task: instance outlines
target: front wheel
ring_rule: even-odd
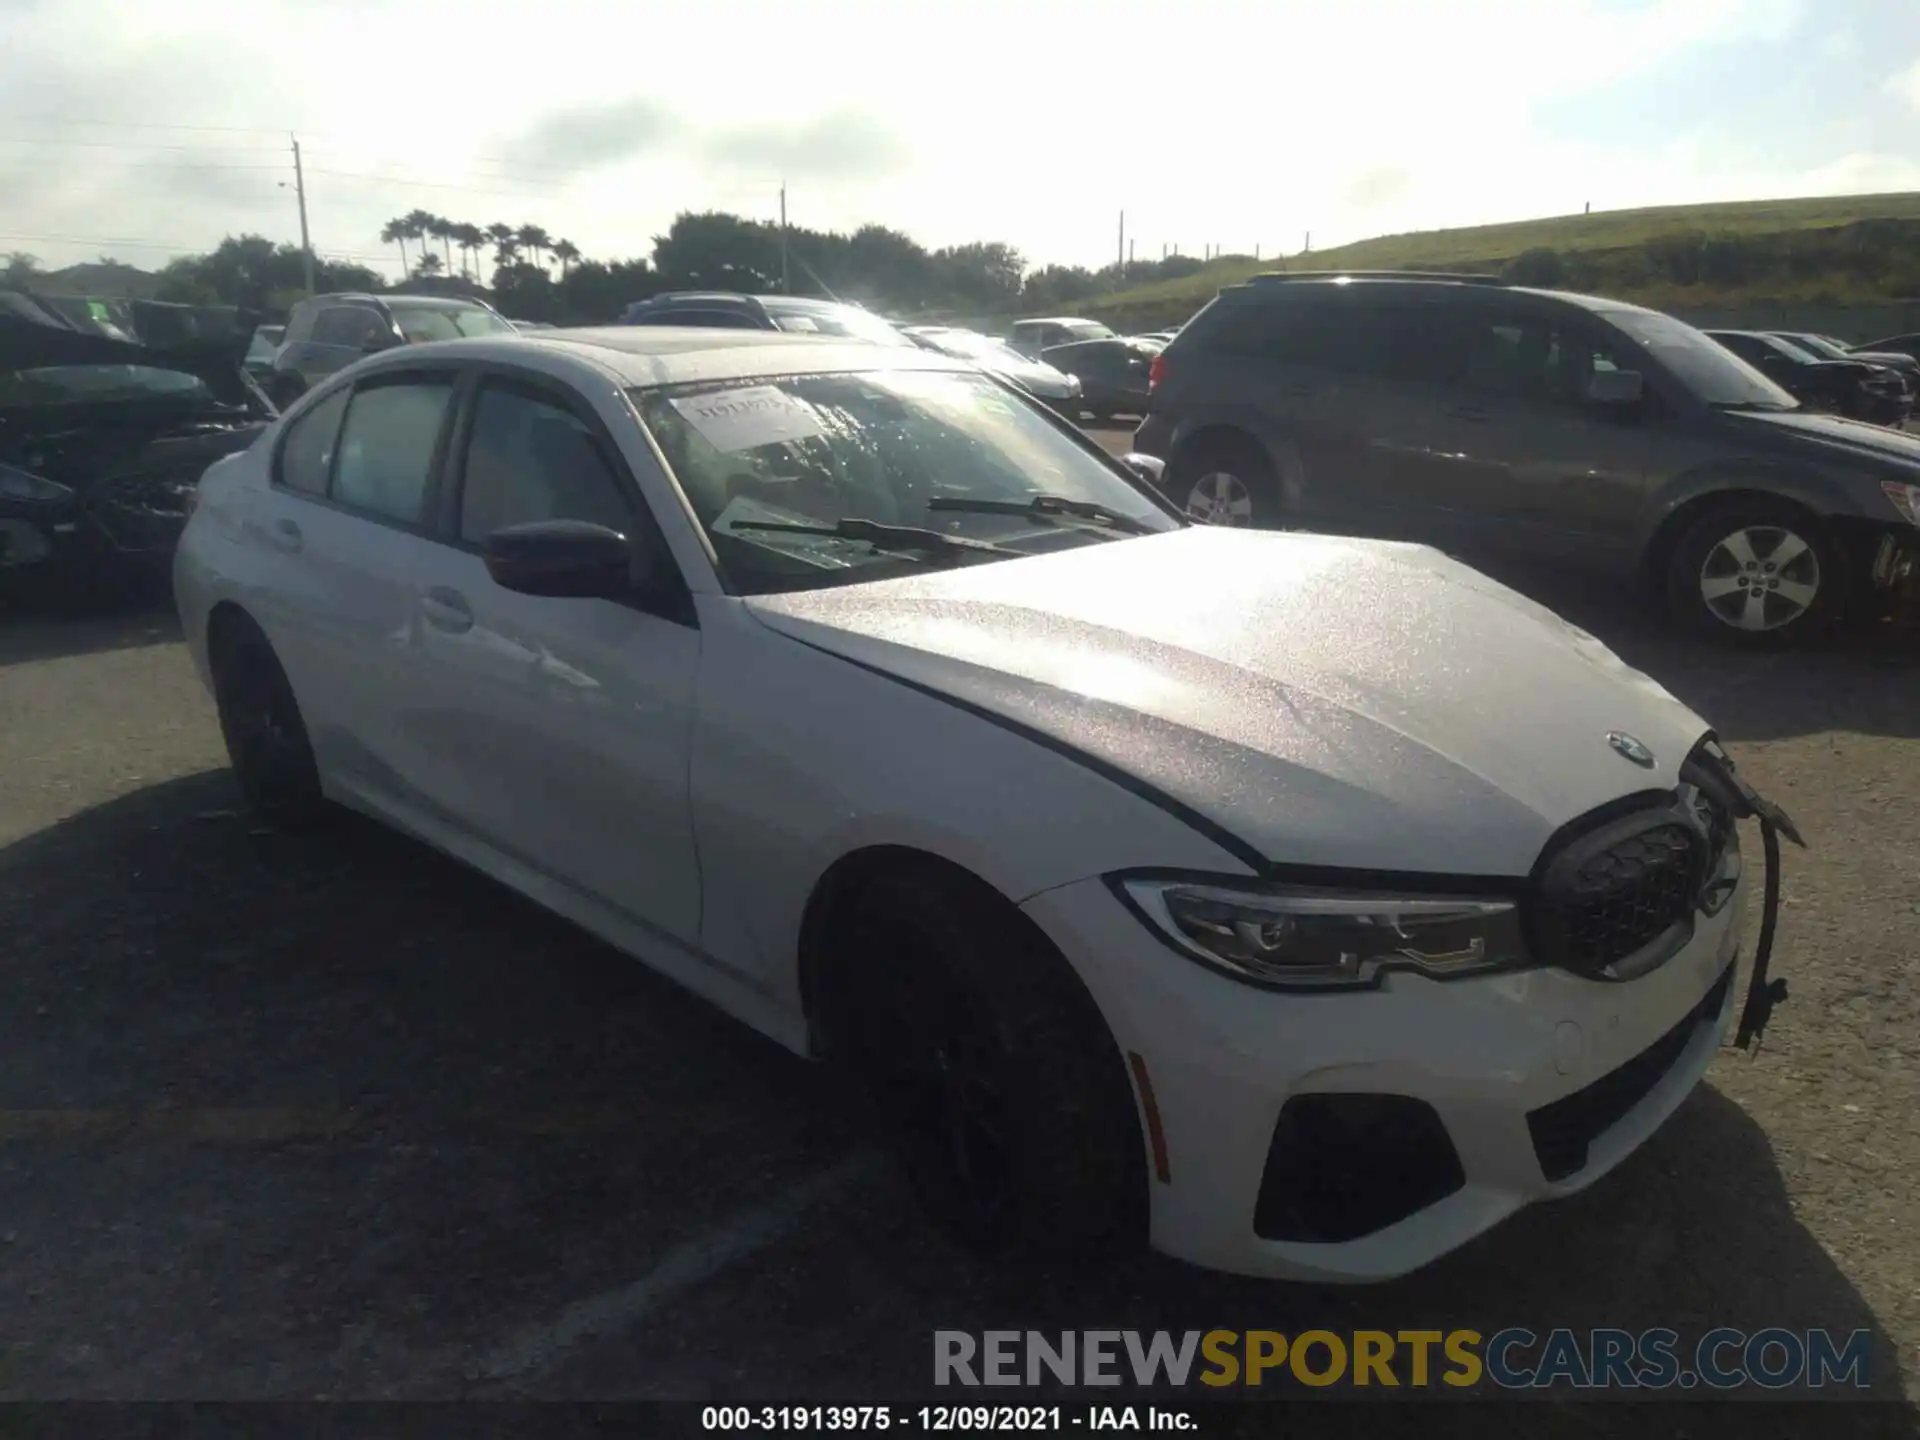
[[[1005,900],[972,880],[916,866],[873,878],[848,898],[834,929],[838,954],[826,1025],[829,1053],[859,1088],[861,1103],[889,1120],[924,1203],[962,1237],[983,1248],[1112,1254],[1145,1239],[1145,1157],[1132,1092],[1118,1047],[1076,976]]]
[[[1686,529],[1673,553],[1666,581],[1668,605],[1676,620],[1698,635],[1727,642],[1753,644],[1786,644],[1825,630],[1839,618],[1844,590],[1843,564],[1837,549],[1815,517],[1787,503],[1757,499],[1716,505]]]

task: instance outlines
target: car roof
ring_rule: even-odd
[[[978,373],[974,367],[931,351],[787,332],[672,326],[607,326],[575,329],[551,329],[500,336],[433,342],[431,353],[451,361],[524,360],[530,353],[587,363],[626,386],[649,386],[750,379],[768,376],[900,369]],[[423,348],[405,346],[361,363],[372,369],[421,364]]]

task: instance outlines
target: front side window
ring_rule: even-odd
[[[432,461],[452,391],[450,378],[411,378],[357,387],[347,409],[334,470],[332,497],[342,504],[412,525],[420,522]]]
[[[346,410],[350,392],[342,389],[327,397],[291,423],[280,452],[279,483],[300,493],[317,496],[326,494],[342,418]]]
[[[1626,368],[1614,351],[1577,328],[1539,318],[1476,320],[1468,325],[1463,383],[1467,388],[1489,394],[1547,403],[1584,404],[1593,375]]]
[[[1636,342],[1698,402],[1718,408],[1785,410],[1799,409],[1797,400],[1754,367],[1704,333],[1672,317],[1649,311],[1611,309],[1600,312],[1605,320]]]
[[[1178,528],[1181,523],[1104,461],[1060,430],[1046,414],[979,373],[875,371],[644,389],[632,392],[635,403],[711,539],[731,589],[758,593],[886,578],[939,564],[1004,558]],[[907,537],[834,535],[842,522],[906,529]]]
[[[463,467],[459,530],[462,539],[477,544],[498,529],[531,522],[561,519],[587,521],[628,534],[632,527],[632,513],[623,500],[616,475],[590,428],[566,409],[548,399],[502,384],[489,382],[479,394]]]

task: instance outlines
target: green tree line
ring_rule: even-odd
[[[901,231],[873,223],[848,233],[788,227],[722,212],[682,212],[642,256],[590,258],[574,243],[535,224],[471,223],[416,209],[385,224],[381,242],[395,247],[405,278],[395,286],[368,266],[316,258],[313,281],[319,291],[422,291],[478,294],[514,318],[569,325],[615,321],[628,304],[665,290],[694,288],[836,297],[896,315],[940,317],[1041,311],[1072,306],[1133,285],[1191,274],[1201,262],[1185,255],[1095,270],[1058,264],[1032,269],[1017,249],[1003,242],[985,241],[929,249]],[[304,294],[304,262],[299,246],[252,234],[230,236],[208,253],[177,258],[162,270],[156,298],[186,303],[233,304],[271,313],[282,311]],[[31,268],[32,256],[14,260]]]

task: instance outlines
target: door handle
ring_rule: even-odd
[[[470,630],[474,623],[474,616],[464,597],[448,587],[434,587],[421,594],[420,608],[428,623],[438,630],[458,634]]]
[[[1472,422],[1486,422],[1491,418],[1489,412],[1483,409],[1468,407],[1456,407],[1447,412],[1451,417]]]
[[[282,518],[276,521],[269,527],[267,534],[269,542],[276,549],[290,553],[296,553],[302,548],[303,538],[300,528],[294,520]]]

